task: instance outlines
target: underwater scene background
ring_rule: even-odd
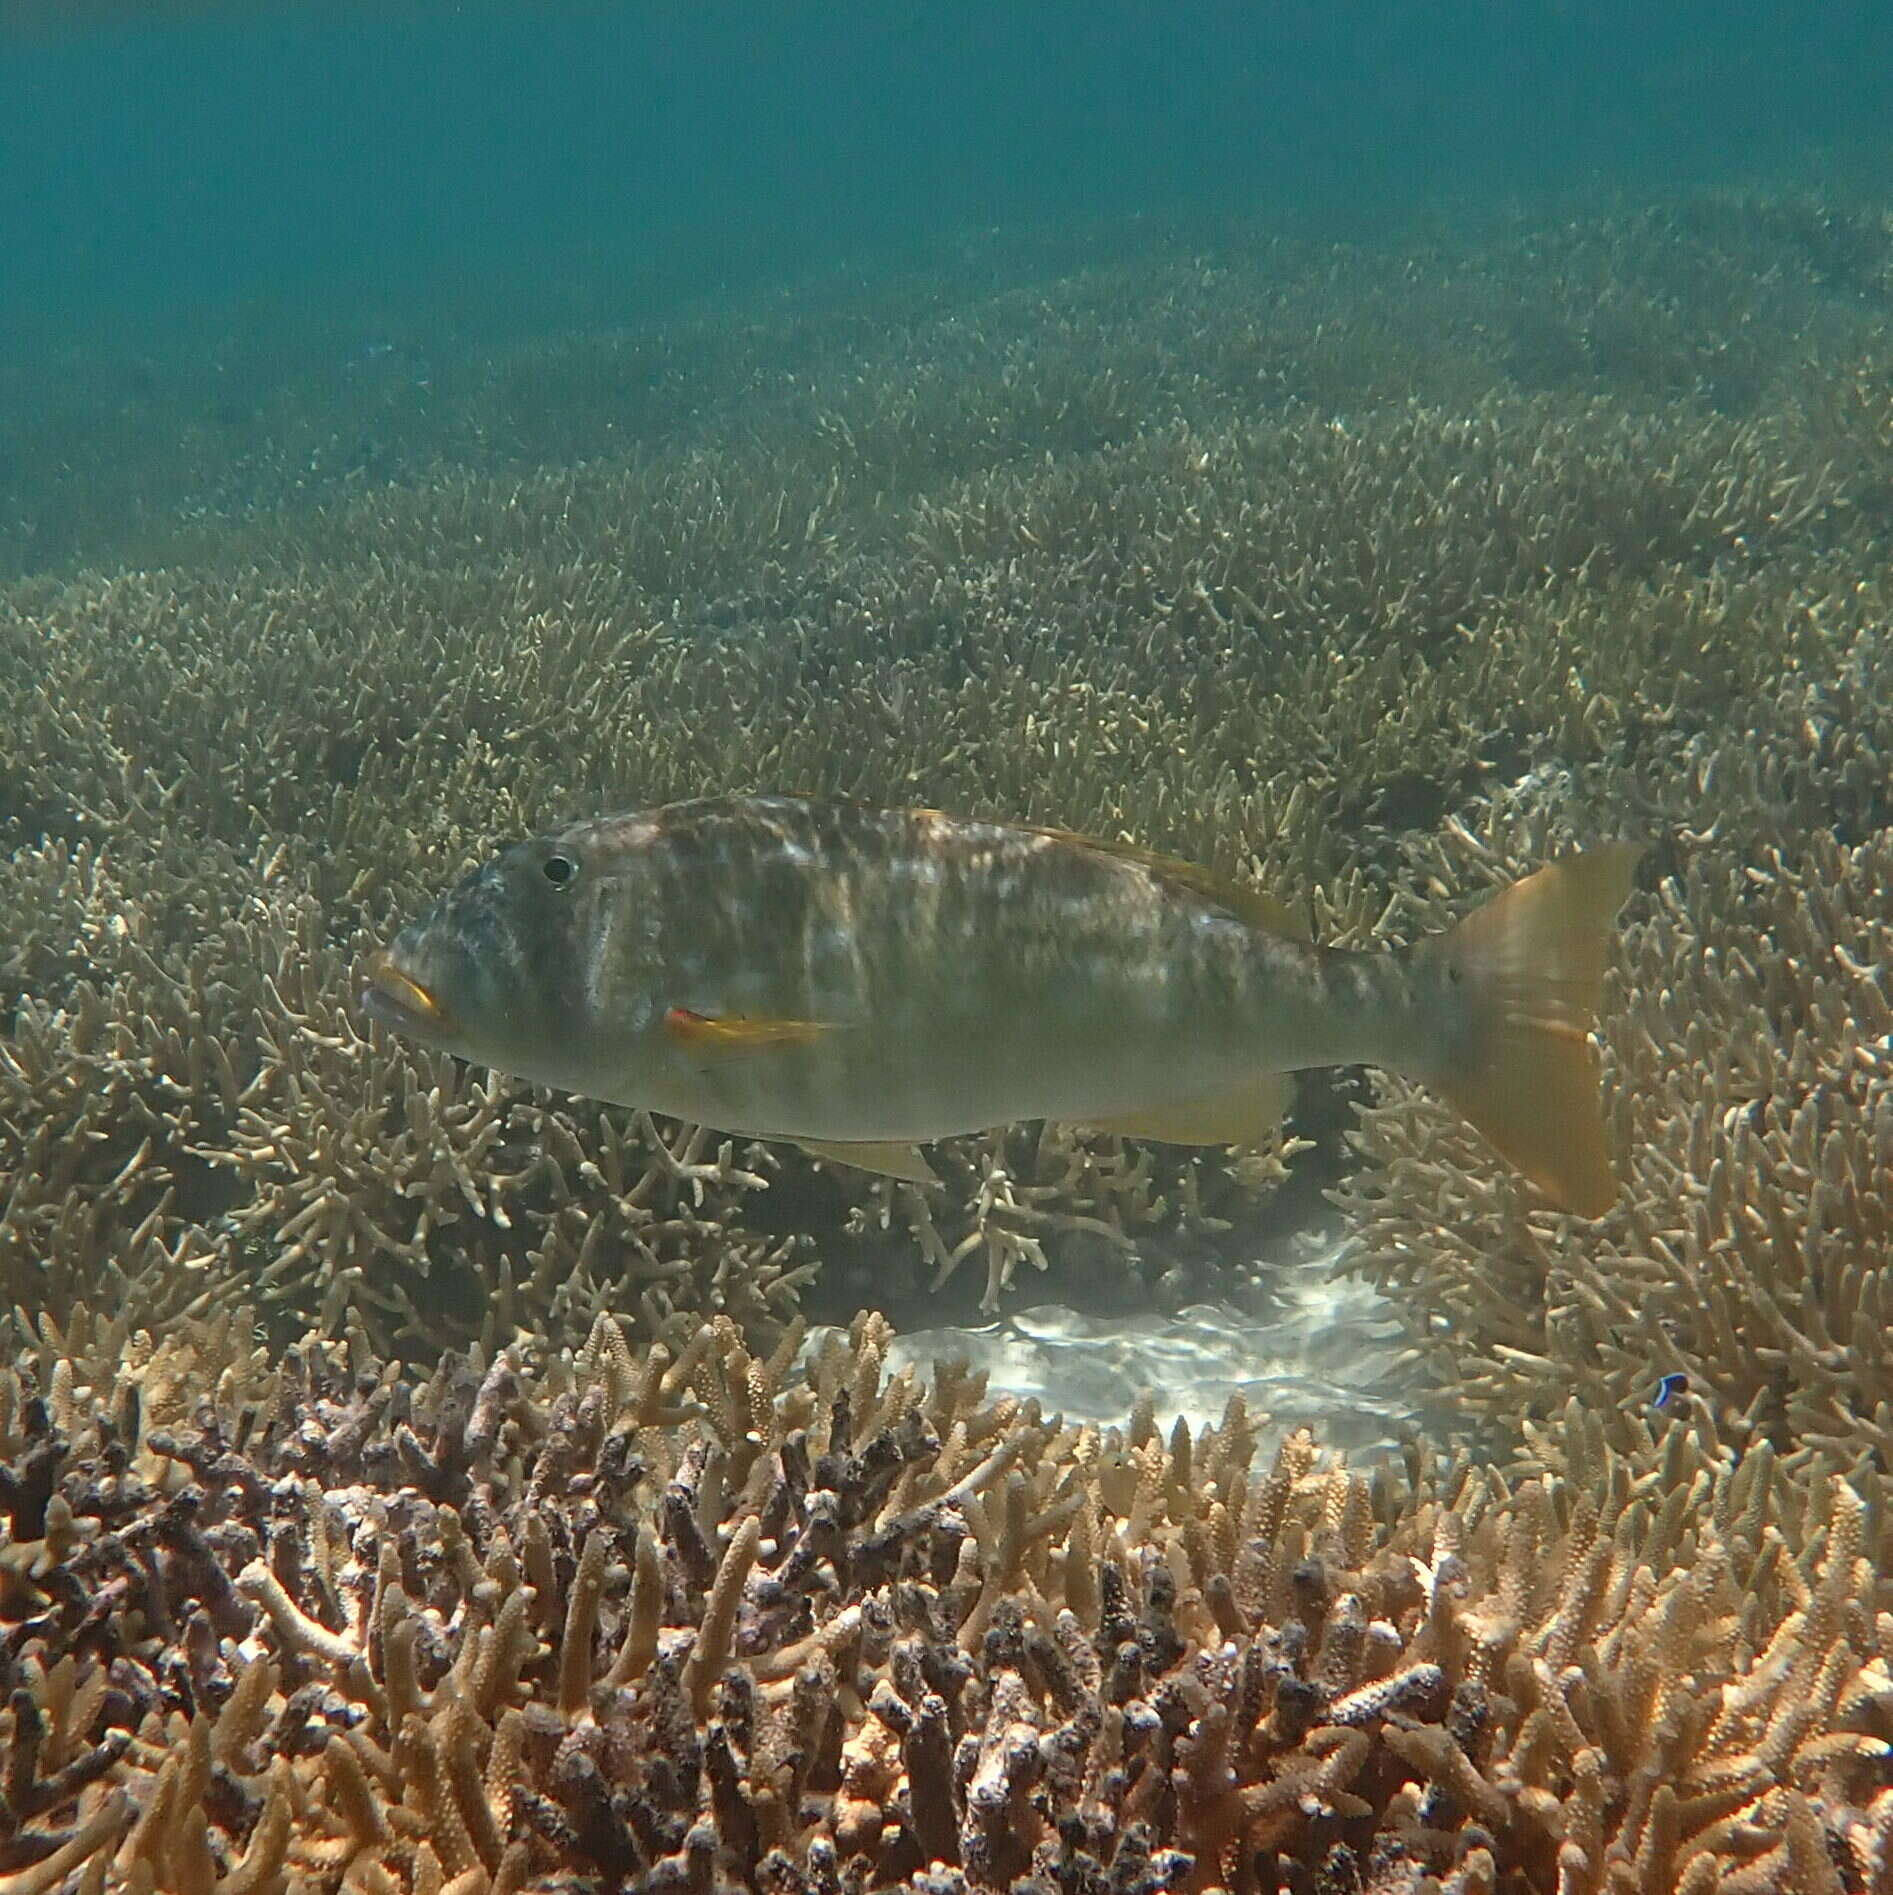
[[[741,1890],[1816,1892],[1893,1890],[1893,581],[1893,23],[1874,7],[53,7],[0,8],[0,1631],[0,1889],[177,1891]],[[504,839],[640,802],[777,788],[1056,825],[1157,848],[1271,889],[1340,945],[1410,942],[1569,847],[1643,839],[1599,1024],[1619,1204],[1596,1222],[1552,1212],[1441,1104],[1378,1071],[1308,1074],[1281,1139],[1202,1151],[1032,1123],[935,1145],[936,1190],[490,1076],[371,1028],[355,1006],[364,955]]]

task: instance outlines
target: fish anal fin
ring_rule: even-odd
[[[940,1180],[917,1148],[911,1144],[889,1141],[831,1141],[796,1139],[798,1147],[813,1157],[884,1177],[922,1186],[937,1184]]]
[[[1446,961],[1467,991],[1472,1012],[1464,1056],[1424,1076],[1426,1082],[1557,1207],[1591,1219],[1608,1212],[1618,1195],[1600,1103],[1600,1061],[1590,1039],[1615,916],[1630,891],[1639,850],[1634,844],[1612,844],[1558,860],[1501,892],[1426,948]]]
[[[1294,1097],[1294,1075],[1285,1072],[1264,1074],[1229,1092],[1090,1121],[1091,1128],[1123,1136],[1183,1145],[1260,1145],[1274,1137]]]
[[[829,1024],[815,1021],[740,1015],[711,1015],[675,1006],[666,1013],[663,1028],[672,1041],[694,1053],[757,1053],[811,1045],[833,1029]]]

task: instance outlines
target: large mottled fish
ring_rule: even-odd
[[[1363,1062],[1411,1076],[1447,1100],[1556,1205],[1594,1217],[1615,1199],[1590,1034],[1614,917],[1630,887],[1637,849],[1616,843],[1560,859],[1497,894],[1451,929],[1403,951],[1355,952],[1313,945],[1269,897],[1180,861],[1060,832],[792,796],[692,801],[589,821],[511,846],[471,873],[370,962],[363,1002],[370,1017],[434,1048],[565,1091],[642,1107],[739,1135],[785,1140],[896,1178],[931,1178],[915,1143],[1039,1117],[1194,1145],[1257,1142],[1280,1122],[1293,1069]]]

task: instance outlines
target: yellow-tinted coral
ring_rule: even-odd
[[[89,1401],[64,1433],[13,1370],[2,1506],[48,1610],[21,1625],[6,1739],[7,1838],[17,1886],[47,1887],[74,1867],[164,1892],[334,1882],[399,1890],[545,1887],[564,1876],[719,1889],[1489,1887],[1651,1895],[1721,1886],[1805,1890],[1809,1863],[1827,1860],[1843,1889],[1882,1885],[1892,1614],[1878,1562],[1882,1529],[1844,1479],[1797,1491],[1764,1449],[1740,1459],[1701,1433],[1615,1450],[1578,1408],[1514,1474],[1416,1457],[1402,1478],[1356,1472],[1297,1434],[1261,1462],[1240,1405],[1201,1434],[1075,1429],[947,1378],[933,1391],[870,1366],[887,1335],[868,1318],[740,1417],[641,1422],[608,1364],[636,1353],[602,1327],[585,1365],[450,1362],[425,1385],[331,1344],[248,1365],[163,1441],[112,1427]],[[699,1330],[693,1359],[728,1385],[750,1379],[729,1326]],[[194,1478],[174,1494],[121,1468],[180,1460]],[[109,1364],[58,1358],[80,1395]]]

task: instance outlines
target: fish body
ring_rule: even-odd
[[[581,823],[505,849],[467,877],[371,964],[364,1006],[384,1024],[473,1061],[569,1092],[644,1107],[741,1135],[884,1151],[1027,1118],[1049,1118],[1204,1144],[1259,1139],[1279,1120],[1292,1070],[1365,1061],[1473,1093],[1528,1013],[1554,1066],[1579,1061],[1576,1143],[1525,1165],[1557,1201],[1596,1205],[1611,1193],[1587,1035],[1611,915],[1624,896],[1634,852],[1614,847],[1569,859],[1501,894],[1535,939],[1477,921],[1407,952],[1354,953],[1311,944],[1262,896],[1181,862],[1050,830],[790,796],[697,800]],[[1511,1106],[1535,1114],[1545,1103],[1511,1082]],[[1473,1116],[1507,1101],[1460,1102]]]

